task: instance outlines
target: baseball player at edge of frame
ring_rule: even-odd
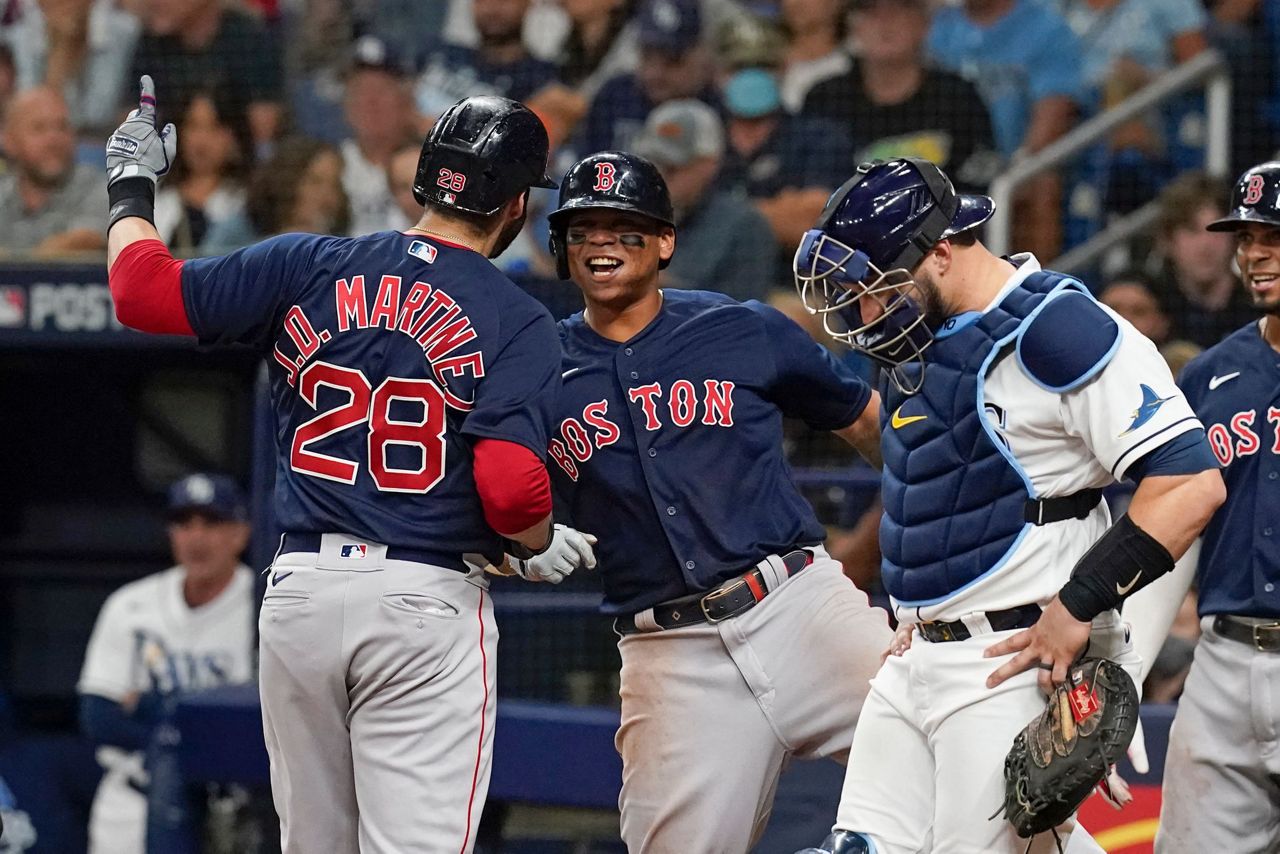
[[[653,163],[635,154],[602,151],[574,164],[561,183],[558,209],[550,213],[551,243],[559,274],[581,288],[586,308],[560,322],[564,375],[550,450],[558,514],[597,533],[605,611],[619,634],[621,718],[616,744],[623,761],[620,832],[631,854],[744,854],[764,829],[782,768],[792,758],[845,757],[869,682],[891,638],[886,614],[852,584],[822,546],[826,533],[791,478],[783,451],[782,415],[800,418],[816,429],[833,431],[878,464],[878,395],[793,322],[768,305],[706,291],[659,288],[659,272],[678,249],[668,189]]]
[[[1137,676],[1140,667],[1116,610],[1126,597],[1172,569],[1224,498],[1223,482],[1205,434],[1154,346],[1071,277],[1043,270],[1029,253],[997,258],[973,232],[994,210],[990,198],[957,195],[948,177],[931,162],[909,158],[864,164],[833,196],[797,251],[793,268],[800,296],[832,332],[882,365],[883,579],[896,613],[913,640],[901,655],[891,655],[874,679],[856,730],[835,827],[818,852],[988,854],[1054,851],[1065,834],[1070,850],[1101,850],[1071,821],[1026,842],[996,813],[1004,799],[1003,762],[1015,735],[1044,709],[1044,695],[1083,652],[1116,660]],[[1102,487],[1124,476],[1138,482],[1129,513],[1113,523],[1101,498]]]
[[[1205,529],[1197,575],[1202,632],[1171,730],[1163,780],[1162,810],[1155,845],[1156,854],[1177,854],[1221,850],[1255,854],[1280,850],[1276,808],[1280,760],[1274,748],[1274,734],[1280,721],[1280,551],[1275,481],[1280,479],[1280,237],[1280,162],[1265,162],[1246,171],[1236,182],[1228,215],[1208,225],[1209,230],[1234,232],[1237,266],[1253,304],[1262,317],[1231,334],[1192,361],[1179,376],[1179,384],[1208,431],[1211,446],[1224,468],[1229,497]],[[1189,578],[1176,591],[1179,600]]]
[[[204,344],[243,343],[269,356],[270,395],[277,422],[276,516],[284,532],[260,612],[260,686],[273,794],[285,853],[471,852],[488,785],[493,734],[496,631],[485,569],[516,553],[526,578],[555,581],[592,555],[586,537],[551,530],[550,485],[544,462],[560,364],[554,323],[545,309],[502,275],[490,262],[521,229],[529,187],[547,185],[548,135],[538,118],[518,103],[497,97],[465,98],[443,113],[424,141],[414,192],[425,211],[414,228],[349,238],[287,233],[220,257],[175,261],[152,225],[156,182],[169,169],[177,146],[172,124],[158,131],[152,80],[142,77],[140,104],[107,142],[109,282],[120,321],[142,331],[194,335]]]

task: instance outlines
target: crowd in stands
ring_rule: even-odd
[[[408,227],[421,213],[411,190],[422,136],[438,114],[462,96],[491,92],[525,101],[543,118],[553,140],[553,175],[592,151],[618,147],[642,153],[659,165],[673,196],[680,248],[666,273],[668,286],[712,289],[787,306],[792,250],[831,194],[862,161],[908,155],[934,160],[966,191],[984,191],[996,175],[1205,49],[1218,48],[1230,63],[1233,85],[1231,174],[1222,181],[1204,174],[1204,99],[1195,93],[1121,126],[1071,164],[1033,179],[1016,194],[1011,244],[1049,261],[1120,215],[1158,198],[1161,211],[1153,235],[1116,270],[1096,270],[1088,284],[1156,341],[1175,365],[1253,316],[1233,272],[1231,237],[1202,228],[1226,210],[1228,180],[1247,165],[1275,156],[1280,137],[1280,4],[1254,0],[437,0],[0,0],[0,256],[50,258],[103,251],[106,210],[102,142],[135,101],[139,74],[155,78],[161,119],[178,126],[178,158],[156,201],[156,227],[178,254],[216,254],[286,230],[354,234]],[[555,191],[533,191],[528,227],[498,263],[560,316],[577,309],[576,294],[555,280],[542,214],[555,204]]]
[[[280,229],[339,227],[353,234],[404,227],[416,217],[405,190],[410,154],[435,116],[464,95],[490,92],[526,101],[541,115],[553,135],[557,170],[590,151],[648,145],[678,189],[683,250],[670,283],[756,297],[784,285],[790,252],[829,194],[863,161],[903,155],[925,156],[945,168],[963,189],[982,190],[1006,166],[1042,148],[1168,70],[1214,45],[1234,60],[1237,166],[1272,155],[1277,145],[1280,13],[1262,0],[448,0],[429,4],[400,0],[4,0],[0,5],[0,105],[5,110],[0,248],[46,256],[101,249],[94,232],[103,194],[90,186],[105,136],[130,107],[141,72],[154,76],[162,118],[179,125],[180,159],[156,207],[161,232],[180,253],[207,254]],[[1015,199],[1013,244],[1047,260],[1104,225],[1108,217],[1150,201],[1174,176],[1203,162],[1204,112],[1201,99],[1191,96],[1119,129],[1074,164],[1032,179]],[[516,276],[548,277],[543,226],[532,216],[529,232],[501,261]],[[1189,305],[1213,307],[1213,295],[1165,270],[1156,277]],[[329,157],[298,139],[333,145],[339,155],[341,193],[332,192]],[[1177,229],[1159,236],[1156,254],[1171,266],[1178,251]],[[313,192],[325,211],[286,210],[292,200],[305,207]],[[535,214],[553,202],[536,198]]]

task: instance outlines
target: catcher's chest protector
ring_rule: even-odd
[[[995,429],[983,403],[983,383],[996,361],[1011,352],[1019,332],[1033,320],[1033,311],[1054,291],[1069,288],[1085,290],[1078,282],[1055,272],[1035,272],[1010,291],[996,307],[982,315],[962,315],[949,321],[929,350],[923,386],[915,395],[904,395],[888,382],[882,383],[883,516],[880,531],[885,587],[895,600],[908,606],[939,602],[1001,566],[1029,525],[1024,518],[1024,502],[1032,496],[1030,484]]]

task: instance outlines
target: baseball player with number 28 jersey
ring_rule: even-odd
[[[1063,682],[1082,650],[1140,669],[1115,608],[1125,597],[1171,569],[1222,499],[1222,483],[1201,428],[1153,345],[1069,277],[1041,269],[1032,255],[996,257],[972,233],[994,209],[986,196],[957,196],[948,178],[931,162],[909,158],[866,164],[836,192],[797,252],[794,271],[801,296],[842,337],[884,366],[882,440],[884,517],[880,528],[884,581],[901,624],[914,629],[909,647],[888,659],[874,679],[856,731],[835,828],[820,850],[836,854],[987,854],[1058,851],[1053,835],[1019,840],[1010,822],[991,817],[1004,802],[1003,762],[1017,733],[1044,710],[1044,691]],[[1139,481],[1128,516],[1112,523],[1100,489],[1123,476]],[[1071,851],[1099,850],[1070,820],[1057,829]]]
[[[781,769],[791,756],[844,758],[868,683],[890,638],[886,617],[848,580],[822,547],[825,532],[792,481],[782,448],[782,416],[799,417],[815,428],[834,431],[875,459],[878,446],[877,395],[791,321],[770,307],[709,292],[658,288],[658,273],[677,248],[671,205],[663,179],[652,164],[636,155],[603,151],[575,164],[562,182],[558,209],[550,215],[553,251],[562,277],[572,277],[584,294],[586,309],[560,322],[564,374],[551,450],[559,512],[598,536],[606,613],[614,615],[621,657],[621,724],[616,741],[623,763],[620,831],[632,854],[743,854],[764,828]]]
[[[549,482],[544,463],[553,401],[559,386],[559,355],[551,316],[489,263],[523,226],[528,187],[548,185],[546,128],[527,108],[503,98],[468,98],[442,114],[425,141],[413,191],[426,210],[415,228],[350,239],[286,234],[221,257],[174,261],[152,226],[155,182],[174,157],[173,128],[157,131],[151,81],[143,77],[141,104],[108,142],[110,284],[122,322],[147,331],[193,334],[206,344],[245,343],[267,355],[278,448],[275,511],[284,532],[260,613],[260,673],[265,733],[284,852],[469,852],[488,785],[493,728],[496,633],[484,567],[504,563],[504,551],[531,559],[525,576],[559,580],[543,563],[590,546],[551,532]]]
[[[1210,445],[1224,469],[1228,498],[1205,529],[1196,578],[1202,632],[1171,731],[1163,781],[1163,803],[1155,849],[1158,854],[1194,854],[1217,850],[1256,854],[1280,850],[1280,755],[1275,744],[1280,721],[1280,161],[1255,165],[1237,180],[1228,216],[1207,226],[1211,230],[1235,232],[1237,266],[1254,305],[1262,315],[1192,361],[1179,377],[1179,384],[1207,429]]]

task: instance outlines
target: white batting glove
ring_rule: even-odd
[[[140,80],[139,105],[114,132],[107,142],[106,151],[108,186],[128,177],[142,177],[154,184],[169,171],[176,155],[177,138],[174,125],[170,122],[160,131],[156,124],[156,103],[154,82],[150,76],[144,74]]]
[[[592,547],[598,541],[595,536],[561,524],[554,524],[550,543],[542,552],[528,559],[518,559],[508,555],[508,561],[525,581],[560,583],[581,565],[594,570],[596,560]]]

